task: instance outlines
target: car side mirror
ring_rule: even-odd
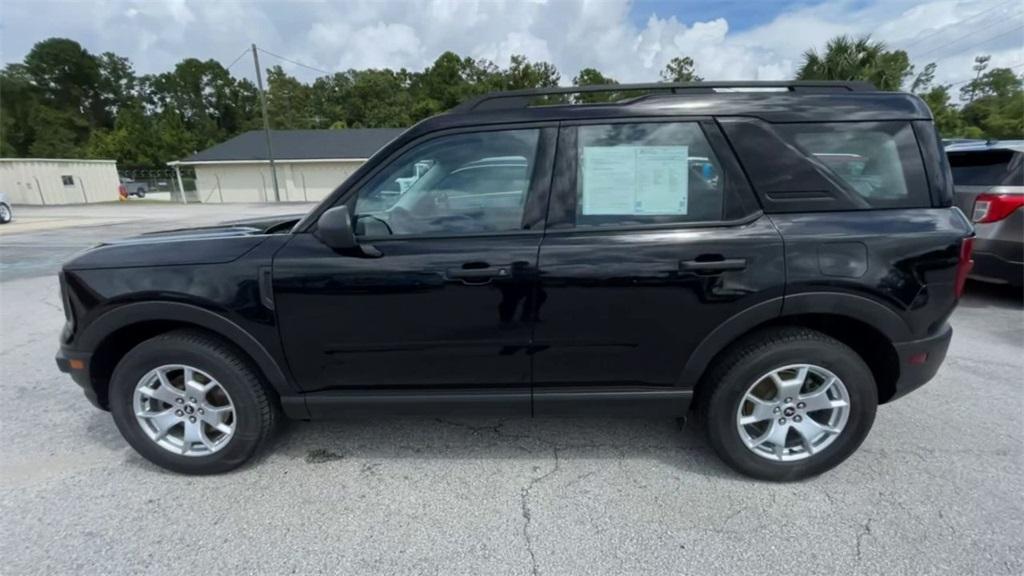
[[[338,250],[354,249],[357,245],[352,223],[352,219],[347,206],[342,205],[325,211],[319,218],[317,223],[316,236],[329,247]]]

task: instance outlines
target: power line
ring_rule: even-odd
[[[979,42],[957,49],[960,50],[965,50],[982,45],[1007,35],[1018,31],[1024,29],[1024,24],[1023,24],[998,35],[989,37]],[[944,45],[918,54],[913,57],[920,58],[925,55],[936,51],[945,49],[962,40],[976,35],[976,32],[972,32],[949,42]]]
[[[279,59],[286,62],[305,68],[327,75],[331,75],[332,73],[326,70],[312,66],[284,57],[261,48],[256,48],[261,52]]]
[[[936,31],[921,38],[914,42],[903,47],[902,49],[909,52],[910,48],[919,44],[944,32],[948,26],[964,24],[980,17],[988,14],[1000,8],[1011,4],[1015,4],[1018,0],[1010,0],[1007,2],[1001,3],[989,9],[964,19],[945,26]]]
[[[237,57],[226,67],[226,71],[230,71],[231,68],[242,58],[249,52],[249,51],[248,47],[241,52],[238,57]]]

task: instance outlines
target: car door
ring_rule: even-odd
[[[562,127],[547,229],[539,257],[541,305],[534,334],[534,407],[537,414],[572,405],[575,411],[588,404],[579,400],[590,397],[606,408],[610,399],[624,407],[677,412],[689,402],[691,382],[683,377],[689,357],[713,331],[735,315],[756,307],[765,318],[779,314],[784,284],[782,239],[768,218],[761,215],[747,183],[713,121],[633,121],[568,124]]]
[[[554,126],[533,125],[511,129],[451,132],[421,138],[400,150],[338,200],[351,210],[361,250],[339,253],[320,242],[314,232],[296,234],[275,256],[273,268],[274,303],[290,369],[304,392],[339,393],[372,390],[474,389],[478,391],[517,392],[525,410],[529,402],[530,361],[527,353],[533,320],[530,311],[536,291],[536,265],[557,131]]]

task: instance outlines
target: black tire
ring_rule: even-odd
[[[138,453],[155,464],[171,471],[188,474],[214,474],[229,471],[246,462],[270,435],[278,418],[278,407],[248,359],[220,339],[200,331],[179,330],[154,337],[141,343],[126,354],[115,368],[110,385],[110,409],[120,433]],[[165,364],[186,364],[204,371],[220,383],[230,396],[235,408],[235,430],[227,444],[212,454],[200,456],[186,456],[173,453],[157,444],[143,431],[134,414],[133,397],[136,385],[142,377],[155,368]]]
[[[0,224],[6,224],[12,221],[13,217],[13,212],[8,204],[4,203],[0,203]]]
[[[820,332],[798,327],[784,327],[760,331],[740,341],[717,362],[706,383],[709,387],[701,406],[710,444],[724,461],[736,471],[762,480],[779,481],[799,480],[820,474],[840,464],[856,450],[866,437],[873,423],[878,402],[877,386],[869,368],[858,354],[844,344]],[[849,395],[849,415],[846,425],[830,445],[802,460],[790,461],[774,461],[756,454],[744,444],[737,427],[736,416],[745,393],[759,378],[775,369],[798,363],[812,364],[829,370],[843,382]]]

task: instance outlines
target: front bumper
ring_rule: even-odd
[[[907,394],[922,386],[933,378],[945,359],[952,335],[952,327],[947,324],[938,334],[924,339],[894,344],[899,361],[900,375],[894,387],[894,393],[887,401],[894,400]]]
[[[61,372],[69,374],[74,382],[83,388],[84,394],[93,405],[104,410],[108,410],[105,396],[101,397],[98,393],[90,376],[90,369],[91,354],[74,351],[62,346],[55,357],[56,363]]]

